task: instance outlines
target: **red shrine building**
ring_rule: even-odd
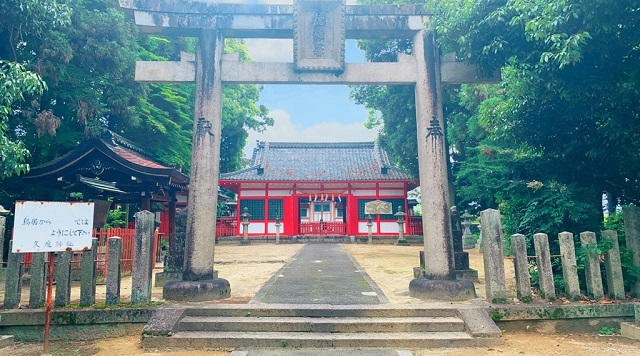
[[[242,235],[241,214],[246,211],[250,214],[248,230],[249,235],[276,235],[276,219],[281,221],[280,236],[321,235],[337,235],[360,236],[368,234],[366,203],[379,200],[391,203],[394,213],[401,207],[404,212],[408,212],[407,192],[416,187],[417,181],[401,170],[391,164],[385,151],[376,142],[310,143],[258,142],[248,168],[220,175],[219,185],[237,194],[238,210],[233,222],[236,235]],[[392,214],[372,215],[372,234],[377,235],[398,235],[397,217]],[[411,233],[411,216],[406,216],[405,233]]]

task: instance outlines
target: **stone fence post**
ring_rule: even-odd
[[[633,267],[640,268],[640,209],[636,206],[628,206],[623,209],[624,226],[626,247],[632,252]],[[634,297],[640,297],[640,279],[639,277],[631,288],[631,295]]]
[[[48,269],[44,267],[46,266],[45,260],[48,254],[47,252],[32,253],[32,261],[30,271],[30,280],[29,308],[40,308],[45,304]]]
[[[548,235],[543,233],[534,234],[534,246],[536,254],[536,260],[538,269],[538,273],[541,295],[541,297],[551,301],[555,300],[556,298],[553,273],[551,263],[548,239]]]
[[[529,267],[526,244],[526,239],[524,235],[520,234],[515,234],[511,236],[511,240],[514,256],[514,262],[516,282],[517,296],[522,302],[529,303],[532,301],[532,293],[530,279]]]
[[[80,306],[89,306],[95,304],[96,286],[96,259],[98,246],[99,242],[97,238],[92,238],[92,246],[90,250],[83,251],[81,257],[81,277]]]
[[[580,232],[580,237],[581,245],[586,254],[587,254],[585,262],[585,274],[587,286],[587,294],[591,297],[597,300],[602,300],[604,297],[599,256],[597,250],[596,234],[593,232]]]
[[[617,232],[612,230],[606,230],[601,232],[603,239],[610,241],[612,245],[605,256],[605,268],[607,283],[607,288],[611,299],[625,299],[625,294],[622,270]]]
[[[574,242],[574,235],[569,232],[563,232],[558,234],[559,244],[561,256],[563,277],[565,284],[565,292],[570,299],[574,300],[578,300],[581,298],[581,294],[577,269],[577,263]]]
[[[114,305],[120,303],[120,292],[121,270],[122,237],[110,237],[108,240],[107,272],[106,285],[106,305]]]
[[[152,275],[155,258],[153,253],[154,235],[154,213],[147,211],[140,211],[135,214],[135,229],[134,252],[134,262],[132,276],[132,287],[131,300],[132,304],[146,304],[151,301],[152,283]]]
[[[73,254],[72,250],[59,252],[58,257],[56,262],[55,277],[56,284],[54,306],[65,306],[70,303],[71,285],[71,261]]]
[[[12,241],[9,242],[9,251],[6,276],[4,302],[4,309],[14,309],[18,308],[20,304],[23,269],[22,262],[25,254],[12,252]]]
[[[489,302],[496,303],[503,303],[507,301],[507,294],[505,281],[504,258],[502,246],[502,241],[500,221],[500,211],[493,209],[488,209],[480,212],[480,217],[483,241],[483,255],[486,286],[486,298]]]

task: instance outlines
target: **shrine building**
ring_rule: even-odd
[[[400,169],[391,164],[385,151],[375,142],[307,143],[266,142],[258,141],[248,168],[220,175],[219,185],[237,194],[238,210],[233,222],[236,235],[242,235],[241,216],[244,211],[250,213],[248,231],[250,236],[276,235],[276,219],[281,221],[280,236],[323,235],[360,236],[368,234],[367,217],[364,204],[376,200],[391,203],[393,213],[400,207],[403,212],[408,212],[407,192],[416,187],[416,180]],[[398,235],[397,217],[392,213],[372,216],[372,235]],[[408,216],[404,232],[411,234],[414,224],[409,223],[412,217]]]

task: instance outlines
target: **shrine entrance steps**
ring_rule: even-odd
[[[234,349],[238,350],[259,349],[277,349],[282,351],[293,348],[334,349],[404,349],[450,347],[486,347],[499,344],[501,332],[483,308],[467,305],[455,306],[451,304],[407,305],[340,305],[244,304],[238,305],[220,304],[166,308],[159,308],[143,330],[142,348]]]

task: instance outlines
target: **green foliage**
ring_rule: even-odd
[[[2,60],[0,60],[0,83],[4,83],[0,87],[0,178],[22,173],[28,171],[29,165],[25,162],[30,153],[26,148],[23,142],[18,139],[12,139],[8,134],[8,119],[14,114],[13,105],[23,101],[26,95],[31,95],[40,94],[45,90],[46,85],[42,79],[37,74],[27,70],[25,66],[18,63]]]
[[[106,129],[112,130],[153,153],[161,163],[188,171],[190,167],[194,100],[194,84],[142,84],[134,81],[135,60],[178,60],[181,51],[193,53],[196,47],[196,38],[177,39],[142,34],[133,22],[121,11],[114,0],[70,0],[64,1],[46,0],[0,0],[0,60],[2,64],[1,82],[7,74],[13,76],[0,91],[0,152],[5,159],[0,164],[0,177],[25,172],[28,164],[38,166],[67,153],[86,138],[100,135]],[[243,165],[242,154],[249,129],[262,130],[273,123],[265,107],[256,106],[261,88],[255,85],[225,86],[222,131],[222,154],[221,168],[223,172],[239,169]],[[53,199],[54,193],[26,186],[18,179],[5,178],[0,186],[0,201],[6,205],[17,197],[29,196],[36,199]],[[227,51],[239,51],[241,60],[249,60],[243,40],[228,39],[225,43]]]
[[[12,133],[15,128],[9,125],[9,120],[29,107],[29,101],[25,100],[31,96],[42,94],[47,87],[40,74],[29,69],[25,62],[27,58],[21,58],[17,53],[26,50],[28,43],[25,39],[34,36],[43,36],[59,27],[68,25],[70,20],[70,10],[67,5],[57,3],[55,0],[25,0],[21,1],[7,0],[0,0],[0,84],[0,140],[0,179],[25,172],[30,168],[26,160],[30,153],[21,137]],[[36,119],[46,119],[46,114]]]
[[[601,328],[600,329],[598,333],[601,335],[614,335],[619,333],[619,331],[617,328],[607,327],[605,326]]]
[[[118,209],[109,210],[105,224],[105,228],[113,228],[111,227],[123,228],[127,226],[127,218],[126,213],[128,212]]]

